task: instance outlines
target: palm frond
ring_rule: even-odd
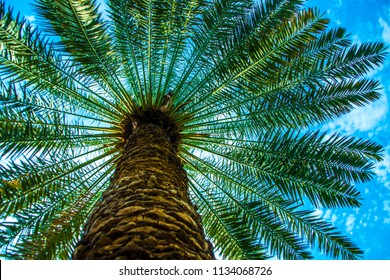
[[[72,118],[82,119],[90,123],[101,123],[106,126],[110,125],[114,126],[118,124],[110,119],[108,119],[96,114],[92,111],[83,109],[75,104],[77,102],[71,102],[61,99],[54,95],[54,96],[44,91],[39,91],[33,90],[25,84],[10,81],[6,82],[0,79],[0,101],[3,106],[13,110],[17,110],[21,112],[31,111],[43,115],[56,113]]]
[[[188,175],[190,196],[201,214],[205,232],[222,258],[237,259],[311,259],[313,248],[333,258],[357,259],[363,252],[338,230],[307,209],[360,206],[362,197],[355,185],[370,181],[374,175],[374,164],[382,159],[383,148],[374,142],[340,134],[317,131],[317,126],[346,114],[379,98],[380,82],[365,77],[368,72],[384,62],[387,50],[383,43],[353,44],[344,28],[328,29],[329,20],[316,8],[304,9],[302,0],[161,0],[108,0],[108,13],[102,12],[96,0],[36,0],[35,5],[43,29],[34,27],[17,15],[0,0],[0,240],[0,256],[13,259],[68,259],[82,232],[82,226],[107,186],[123,153],[124,145],[138,121],[158,125],[164,129]]]
[[[234,177],[240,174],[247,174],[256,178],[261,182],[268,182],[276,186],[280,193],[296,200],[302,200],[302,196],[308,196],[311,202],[318,206],[334,207],[339,206],[359,206],[360,195],[353,187],[353,183],[366,182],[372,178],[372,155],[376,154],[375,159],[380,159],[377,155],[382,152],[382,147],[372,142],[354,138],[342,137],[336,134],[324,141],[325,134],[309,133],[302,135],[280,131],[273,134],[261,134],[257,140],[239,140],[232,138],[203,138],[185,139],[183,145],[212,155],[212,159],[205,158],[204,160],[211,161],[211,166],[217,166],[222,169],[220,173],[227,173]]]
[[[319,251],[335,259],[339,258],[349,260],[357,259],[363,255],[363,251],[356,246],[350,239],[344,236],[333,226],[329,223],[322,220],[322,218],[315,215],[314,211],[306,210],[295,210],[297,206],[293,206],[280,203],[278,206],[273,208],[276,214],[280,216],[280,218],[290,225],[291,229],[296,232],[305,237],[307,241],[313,248],[317,247]]]
[[[38,154],[42,156],[49,152],[58,153],[59,156],[70,149],[74,149],[78,147],[84,147],[100,145],[112,143],[112,139],[119,138],[121,134],[117,128],[89,125],[85,125],[79,120],[74,118],[69,120],[66,119],[66,115],[56,112],[46,112],[43,114],[29,110],[25,110],[21,111],[17,109],[4,106],[0,111],[0,123],[1,131],[0,138],[0,148],[2,151],[1,157],[18,157],[23,154],[30,154],[30,158]]]
[[[93,112],[103,117],[108,115],[112,118],[118,110],[118,106],[114,105],[101,95],[97,94],[85,84],[91,84],[85,77],[80,77],[77,73],[77,68],[68,60],[63,60],[54,50],[51,42],[42,37],[41,33],[26,22],[18,17],[14,18],[12,14],[12,10],[6,10],[3,2],[0,8],[0,72],[3,81],[11,79],[13,83],[23,81],[35,91],[40,91],[44,90],[49,91],[51,95],[71,103],[75,106],[83,108]]]
[[[367,73],[369,69],[382,62],[386,53],[384,45],[380,43],[368,44],[359,48],[352,46],[349,50],[350,43],[343,28],[322,33],[318,36],[313,32],[322,30],[326,21],[322,20],[318,12],[314,11],[303,16],[318,23],[314,30],[309,29],[301,35],[309,38],[303,52],[296,54],[287,48],[284,53],[275,52],[275,57],[281,61],[272,61],[272,57],[267,57],[274,49],[274,43],[258,42],[258,48],[264,55],[259,54],[260,67],[256,71],[255,63],[244,52],[236,54],[232,59],[224,55],[220,65],[216,67],[214,73],[202,78],[200,86],[204,86],[205,92],[199,87],[193,92],[200,91],[199,98],[211,106],[203,106],[203,102],[192,102],[193,110],[199,115],[191,121],[212,116],[218,116],[229,113],[234,116],[254,117],[258,116],[259,126],[285,126],[295,128],[321,123],[347,113],[355,106],[362,106],[379,98],[378,88],[378,82],[357,79]],[[243,70],[242,75],[247,76],[237,80],[241,74],[230,73],[229,68],[237,71],[246,65],[255,71]],[[297,50],[300,50],[289,37],[284,39]],[[263,45],[270,45],[270,53],[265,52]],[[228,78],[227,84],[218,84]],[[355,57],[354,61],[350,61],[351,56]],[[213,80],[213,76],[217,77],[217,82]],[[216,75],[218,68],[221,74]],[[273,40],[265,36],[265,40]],[[217,92],[209,89],[216,88]],[[353,82],[350,78],[357,78]],[[351,76],[353,71],[355,76]]]
[[[131,98],[116,75],[112,75],[118,70],[114,63],[115,59],[111,44],[111,38],[103,21],[101,13],[99,12],[96,0],[80,0],[76,1],[66,0],[37,0],[35,6],[39,15],[47,21],[45,28],[56,36],[60,36],[61,40],[58,44],[65,52],[69,53],[76,62],[83,66],[78,69],[85,74],[92,77],[102,86],[106,89],[106,93],[115,100],[120,101],[121,106],[128,106],[122,109],[132,111],[133,102]]]
[[[242,180],[244,172],[240,173],[240,181],[237,174],[228,175],[227,171],[219,171],[214,167],[216,163],[207,164],[198,159],[189,161],[187,157],[185,162],[189,163],[190,175],[194,170],[198,177],[190,176],[191,180],[199,185],[197,186],[207,198],[197,200],[198,207],[203,215],[206,228],[211,227],[222,232],[221,225],[232,225],[230,229],[230,235],[234,235],[236,227],[238,234],[241,226],[247,223],[245,234],[252,234],[252,238],[246,237],[245,240],[251,240],[255,244],[261,242],[266,245],[269,253],[275,254],[278,258],[287,259],[306,259],[312,257],[307,251],[309,245],[313,247],[318,246],[319,250],[329,255],[332,253],[334,258],[345,258],[350,259],[362,254],[358,248],[329,224],[316,217],[309,211],[296,211],[297,203],[293,200],[287,200],[278,194],[271,185],[262,185],[251,176],[247,176]],[[230,249],[237,254],[240,250],[233,250],[231,242],[229,247],[225,242],[226,237],[223,233],[214,235],[213,241],[220,250],[224,256],[230,256]],[[210,217],[210,211],[214,211],[219,208],[226,216],[231,218],[223,223]],[[239,258],[250,259],[249,255],[237,256],[233,258]],[[307,220],[300,217],[302,213],[311,218]],[[301,229],[305,227],[305,234]],[[216,200],[214,204],[209,202]],[[311,234],[309,238],[306,234]]]
[[[11,168],[6,166],[1,166],[3,176],[2,180],[1,189],[2,194],[1,201],[1,205],[2,215],[8,216],[15,212],[29,208],[33,208],[36,202],[53,196],[57,196],[59,192],[65,192],[72,189],[70,182],[77,184],[80,179],[76,175],[83,171],[91,165],[104,159],[108,162],[113,162],[107,159],[116,158],[117,149],[112,149],[90,159],[80,160],[80,156],[69,158],[71,159],[64,158],[60,160],[55,160],[53,156],[48,160],[41,159],[39,158],[33,161],[27,159],[22,166],[18,166],[15,162],[11,162]],[[25,172],[22,173],[16,173],[17,170]],[[73,161],[75,158],[79,158],[77,162]],[[8,173],[10,178],[5,177]],[[97,149],[92,152],[100,151]],[[83,156],[87,155],[84,152]]]
[[[213,64],[207,60],[208,55],[206,54],[214,53],[217,46],[219,45],[223,38],[227,37],[233,33],[233,28],[235,24],[236,20],[248,13],[253,4],[253,1],[219,0],[208,2],[202,13],[202,22],[193,30],[191,38],[191,44],[192,50],[184,56],[187,64],[183,66],[181,77],[174,89],[174,94],[181,92],[181,95],[190,99],[191,96],[186,96],[190,85],[196,85],[202,78],[203,72],[208,68],[212,67]]]
[[[6,218],[13,213],[17,213],[12,217],[18,221],[6,221],[5,224],[13,230],[4,230],[1,237],[2,241],[1,246],[9,257],[35,259],[50,259],[62,256],[70,257],[74,245],[81,233],[81,229],[93,206],[100,197],[106,187],[114,168],[113,162],[117,160],[115,156],[101,163],[103,158],[110,156],[114,152],[109,152],[100,156],[94,157],[90,160],[80,162],[76,162],[75,158],[82,159],[85,155],[80,155],[69,159],[57,160],[53,157],[51,160],[41,159],[37,161],[26,160],[20,164],[12,163],[7,167],[2,167],[2,173],[5,177],[2,182],[2,199],[1,204],[2,218]]]
[[[215,196],[205,191],[204,181],[193,178],[192,173],[188,172],[191,179],[190,186],[194,194],[193,200],[198,206],[198,211],[208,219],[204,219],[204,225],[208,234],[215,245],[215,250],[226,258],[239,259],[264,259],[268,258],[265,247],[260,244],[250,231],[241,223],[237,220],[233,211],[226,211],[228,206]],[[196,167],[194,170],[197,171]]]

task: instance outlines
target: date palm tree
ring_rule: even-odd
[[[374,163],[381,159],[382,147],[371,141],[319,130],[320,125],[379,98],[379,82],[364,77],[373,68],[383,63],[386,50],[382,43],[353,44],[345,29],[328,27],[329,21],[315,8],[304,8],[304,0],[107,0],[107,9],[101,9],[96,0],[36,0],[34,5],[39,21],[36,27],[17,15],[0,0],[0,73],[1,77],[0,144],[1,153],[0,244],[2,257],[16,259],[214,259],[214,253],[228,259],[262,259],[274,256],[281,259],[309,259],[315,249],[333,258],[354,259],[361,256],[362,251],[336,228],[315,214],[316,208],[355,207],[361,206],[361,195],[355,185],[373,178]]]

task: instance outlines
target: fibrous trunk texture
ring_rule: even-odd
[[[214,259],[211,245],[205,238],[200,218],[190,200],[188,193],[187,177],[180,160],[175,152],[165,131],[159,126],[152,124],[142,124],[134,128],[124,148],[123,156],[118,163],[115,173],[109,187],[102,197],[102,201],[97,204],[86,225],[84,233],[74,252],[73,259]]]

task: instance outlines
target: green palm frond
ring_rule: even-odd
[[[82,233],[82,226],[109,183],[132,127],[139,119],[157,123],[165,129],[187,172],[191,197],[201,215],[206,234],[221,257],[232,259],[311,259],[313,248],[333,258],[356,259],[362,255],[362,251],[334,227],[316,215],[312,208],[359,207],[362,196],[355,185],[372,180],[374,173],[374,164],[382,159],[382,147],[374,142],[340,134],[317,131],[318,126],[378,99],[380,86],[377,80],[364,78],[370,71],[384,62],[386,49],[383,43],[353,44],[344,28],[328,29],[329,20],[316,8],[304,9],[302,0],[162,0],[107,0],[108,12],[103,14],[96,0],[36,0],[34,6],[43,29],[33,27],[0,1],[0,256],[12,259],[68,259]]]
[[[15,84],[12,84],[8,87],[3,85],[0,99],[3,105],[0,109],[0,114],[2,119],[0,125],[2,132],[0,136],[0,147],[2,151],[2,156],[17,157],[23,154],[29,154],[32,158],[36,153],[42,156],[48,152],[59,153],[70,148],[85,148],[89,146],[94,146],[112,143],[106,138],[118,137],[120,130],[118,127],[113,127],[93,116],[73,108],[72,104],[59,101],[49,96],[40,96],[39,92],[30,92],[26,86],[15,88]]]
[[[286,259],[301,259],[310,258],[310,254],[306,252],[303,242],[295,235],[284,228],[282,224],[276,219],[274,219],[272,212],[267,211],[268,205],[261,202],[254,202],[259,196],[253,191],[249,190],[250,183],[240,181],[236,182],[230,177],[217,177],[218,175],[211,178],[207,169],[202,172],[199,169],[205,166],[198,166],[200,162],[188,162],[189,166],[193,167],[198,175],[197,178],[192,177],[193,181],[198,182],[198,186],[203,192],[196,191],[197,201],[201,205],[206,203],[211,204],[208,208],[199,211],[208,217],[216,216],[209,225],[211,232],[220,233],[226,232],[220,240],[215,240],[217,245],[216,249],[220,251],[224,257],[239,259],[255,259],[267,257],[267,248],[272,253]],[[271,188],[262,188],[263,193],[267,195],[270,200],[277,198]],[[211,207],[216,213],[209,213]],[[234,245],[238,249],[231,249]],[[260,207],[254,208],[255,205]]]
[[[108,152],[81,163],[79,158],[85,154],[69,158],[62,158],[60,162],[54,159],[58,156],[51,156],[50,160],[38,158],[33,162],[27,159],[20,164],[12,163],[7,167],[1,166],[1,172],[4,176],[1,185],[1,205],[2,219],[11,215],[17,221],[7,221],[3,223],[6,227],[2,233],[1,246],[5,244],[14,244],[16,239],[18,245],[10,249],[8,257],[17,258],[39,259],[58,258],[69,258],[71,250],[81,233],[80,231],[91,209],[107,186],[110,175],[113,171],[113,163],[117,158],[111,156],[113,152]],[[101,163],[102,159],[110,158]],[[7,232],[10,226],[12,232]]]
[[[309,133],[302,135],[278,131],[275,135],[267,134],[261,135],[257,141],[216,138],[184,140],[183,145],[214,155],[200,160],[204,161],[204,168],[208,168],[210,173],[232,178],[247,176],[251,179],[258,178],[258,183],[251,182],[250,184],[258,185],[262,182],[266,182],[275,186],[280,194],[296,200],[301,200],[303,196],[309,198],[312,203],[317,206],[337,207],[344,206],[360,206],[359,200],[360,194],[351,186],[355,182],[366,182],[373,176],[372,169],[371,155],[381,151],[381,146],[368,141],[363,142],[359,139],[347,138],[334,135],[324,142],[325,134]],[[251,191],[255,187],[248,187]]]
[[[139,104],[146,106],[151,106],[153,102],[161,105],[164,96],[177,81],[178,77],[176,71],[187,63],[183,56],[187,46],[189,37],[198,24],[196,18],[202,11],[205,6],[204,1],[193,0],[181,1],[147,1],[113,0],[108,2],[110,9],[109,13],[115,27],[114,31],[115,47],[124,63],[124,72],[133,93]]]
[[[53,44],[40,33],[25,21],[18,18],[20,17],[13,18],[11,10],[6,11],[4,3],[0,8],[1,16],[1,21],[0,38],[2,43],[1,48],[1,54],[0,74],[3,80],[11,79],[14,82],[25,81],[32,91],[45,91],[52,96],[71,103],[79,108],[84,108],[101,116],[109,116],[109,118],[114,118],[119,115],[120,107],[108,101],[106,97],[102,94],[96,93],[102,90],[93,86],[89,78],[78,74],[79,68],[70,60],[63,60],[58,52],[53,50]]]
[[[49,31],[56,35],[61,37],[61,45],[67,53],[71,55],[75,62],[81,64],[80,71],[95,79],[98,84],[100,84],[109,96],[117,100],[122,106],[127,104],[129,110],[133,104],[132,100],[116,75],[112,75],[118,70],[114,63],[115,59],[106,26],[103,21],[101,13],[98,10],[97,2],[88,0],[80,1],[62,1],[40,0],[36,2],[36,11],[49,22],[45,26]]]

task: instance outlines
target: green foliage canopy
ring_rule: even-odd
[[[1,153],[0,210],[0,246],[3,257],[13,259],[68,259],[80,235],[86,219],[108,184],[121,154],[126,136],[126,121],[133,116],[154,110],[165,110],[176,127],[180,127],[180,136],[177,140],[178,154],[188,174],[190,194],[203,219],[206,234],[222,257],[234,259],[260,259],[274,256],[284,259],[308,259],[314,248],[334,258],[354,259],[363,254],[361,250],[329,223],[316,216],[311,207],[359,207],[361,196],[354,184],[369,181],[373,176],[373,163],[381,159],[382,146],[370,141],[348,136],[320,132],[312,128],[378,99],[379,81],[363,78],[373,68],[383,63],[386,50],[382,43],[353,44],[343,28],[328,29],[329,21],[315,8],[305,9],[301,0],[158,0],[107,0],[108,10],[103,14],[96,0],[35,0],[35,9],[41,19],[38,29],[17,15],[0,0],[0,149]]]

